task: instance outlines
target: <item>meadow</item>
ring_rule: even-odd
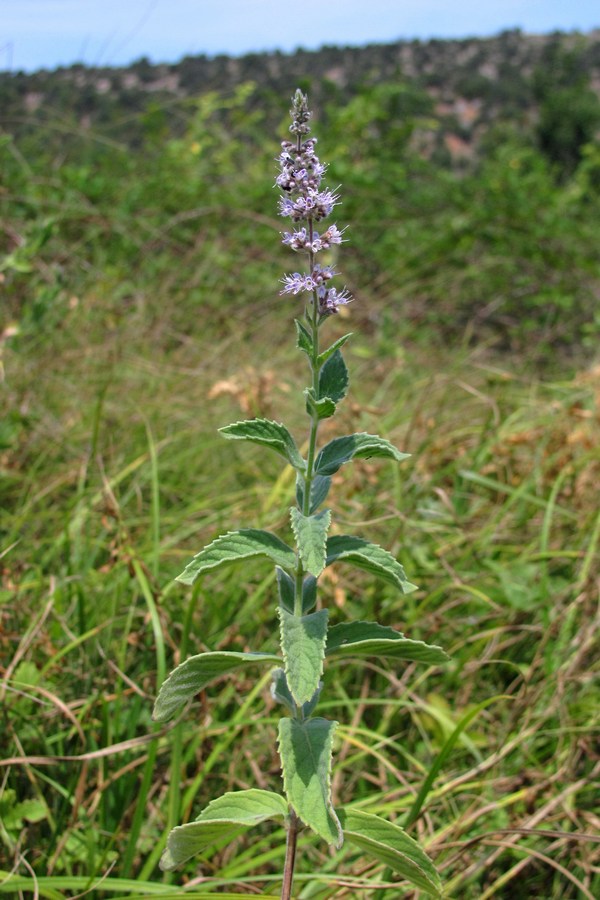
[[[232,420],[260,416],[300,425],[304,363],[294,348],[295,299],[278,295],[278,279],[290,264],[279,241],[273,161],[287,113],[274,124],[251,104],[252,85],[224,96],[212,92],[195,100],[181,134],[166,136],[150,127],[138,148],[85,130],[1,135],[2,420],[0,424],[2,519],[0,621],[0,897],[103,898],[277,896],[285,848],[283,833],[267,827],[167,876],[157,869],[168,828],[193,818],[216,793],[253,786],[280,789],[273,731],[277,719],[266,676],[256,685],[240,676],[219,680],[171,727],[151,723],[152,702],[168,671],[187,655],[209,649],[269,649],[276,604],[275,578],[258,563],[206,575],[191,591],[173,581],[191,555],[227,528],[251,525],[285,533],[294,483],[293,470],[221,439],[216,429]],[[342,661],[326,670],[325,714],[340,718],[334,757],[334,796],[409,827],[436,863],[448,897],[557,900],[600,897],[598,608],[600,391],[597,234],[600,227],[599,147],[589,145],[575,171],[561,175],[533,143],[503,131],[473,167],[456,173],[412,150],[410,127],[385,136],[384,92],[321,112],[320,150],[331,163],[329,182],[343,184],[344,272],[355,300],[332,325],[331,336],[355,332],[346,354],[352,393],[330,428],[379,433],[413,456],[399,467],[365,459],[335,475],[331,501],[338,524],[390,549],[420,590],[400,599],[388,586],[345,567],[326,570],[323,584],[337,621],[372,618],[448,650],[448,667],[397,666],[371,659],[358,671]],[[300,899],[418,897],[355,850],[330,851],[303,835],[295,892]]]

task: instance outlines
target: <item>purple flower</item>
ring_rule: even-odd
[[[328,188],[321,189],[321,182],[327,167],[321,163],[316,154],[316,138],[306,136],[310,132],[309,121],[311,117],[306,96],[298,90],[293,99],[291,132],[296,135],[296,142],[284,140],[279,158],[280,173],[276,179],[276,184],[285,194],[279,198],[279,214],[290,218],[294,224],[304,222],[305,226],[283,233],[283,243],[295,251],[307,253],[311,273],[295,273],[283,276],[281,294],[311,293],[321,316],[335,314],[340,306],[345,305],[353,299],[345,289],[340,292],[325,285],[337,274],[331,266],[322,266],[315,263],[316,254],[344,241],[343,232],[334,223],[321,233],[315,230],[315,224],[328,217],[339,201],[339,195]]]
[[[320,192],[309,188],[294,200],[287,197],[280,198],[279,205],[279,211],[281,216],[290,216],[294,222],[311,219],[316,222],[328,216],[339,201],[339,196],[330,190]]]
[[[320,287],[317,292],[319,304],[319,311],[322,316],[326,316],[336,314],[340,306],[349,304],[353,299],[345,288],[339,293],[337,291],[335,287],[328,288]]]
[[[291,275],[286,275],[282,280],[284,287],[280,292],[281,295],[290,293],[295,295],[303,291],[312,291],[315,286],[310,275],[298,273],[294,273]]]
[[[336,225],[332,225],[321,235],[314,230],[312,234],[312,239],[305,227],[293,232],[284,232],[282,242],[293,250],[311,252],[315,254],[324,249],[329,249],[332,244],[341,244],[343,240],[343,233],[338,229]]]

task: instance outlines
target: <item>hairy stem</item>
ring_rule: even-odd
[[[294,811],[290,810],[289,824],[287,833],[286,852],[281,896],[281,900],[291,900],[292,894],[292,888],[296,856],[297,838],[299,827],[299,821]]]

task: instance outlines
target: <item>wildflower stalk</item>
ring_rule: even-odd
[[[315,154],[316,139],[308,137],[310,114],[306,97],[298,90],[293,98],[291,131],[297,140],[283,142],[277,186],[283,191],[278,211],[293,221],[292,231],[283,233],[283,243],[304,257],[308,270],[284,275],[282,295],[305,295],[304,316],[296,320],[298,348],[306,355],[310,370],[310,386],[303,392],[310,422],[306,460],[285,425],[261,418],[237,422],[220,429],[225,438],[248,441],[281,455],[296,472],[296,504],[289,513],[296,546],[292,547],[267,530],[243,529],[222,535],[196,555],[177,579],[191,585],[203,572],[246,559],[264,556],[276,565],[279,597],[278,609],[280,653],[209,651],[189,658],[174,670],[161,687],[152,715],[159,722],[167,721],[211,681],[229,672],[263,665],[272,667],[272,696],[282,707],[277,744],[283,776],[283,794],[257,789],[229,792],[211,801],[194,822],[173,828],[160,864],[167,871],[265,819],[283,823],[287,831],[281,900],[291,900],[299,829],[306,827],[338,850],[346,840],[372,855],[429,896],[441,897],[440,881],[433,865],[418,844],[399,826],[351,806],[335,810],[330,788],[334,735],[338,723],[313,714],[321,696],[324,662],[337,657],[354,658],[357,663],[366,656],[440,664],[448,658],[440,648],[409,639],[393,629],[373,622],[329,623],[329,610],[317,607],[317,580],[325,568],[341,560],[377,576],[404,594],[414,590],[398,560],[382,548],[354,535],[329,535],[331,511],[322,508],[335,473],[354,458],[379,457],[401,462],[407,456],[380,436],[364,433],[340,436],[318,447],[320,420],[333,416],[348,389],[348,372],[340,350],[351,335],[344,335],[323,351],[320,347],[320,328],[353,298],[330,284],[336,273],[331,266],[318,264],[316,255],[343,241],[343,233],[334,224],[317,231],[339,201],[338,195],[320,184],[326,169]]]

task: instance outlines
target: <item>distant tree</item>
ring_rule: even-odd
[[[534,94],[539,103],[539,118],[536,132],[539,147],[549,160],[557,166],[564,177],[570,175],[581,161],[584,146],[593,140],[600,125],[600,101],[596,93],[589,87],[589,76],[583,51],[577,48],[565,50],[558,38],[553,38],[545,48],[540,64],[533,73],[532,82]]]
[[[591,89],[574,87],[561,89],[549,95],[541,105],[537,132],[540,148],[552,162],[559,166],[563,174],[567,175],[573,172],[582,159],[583,148],[594,139],[597,130],[600,125],[600,102],[597,96]]]

